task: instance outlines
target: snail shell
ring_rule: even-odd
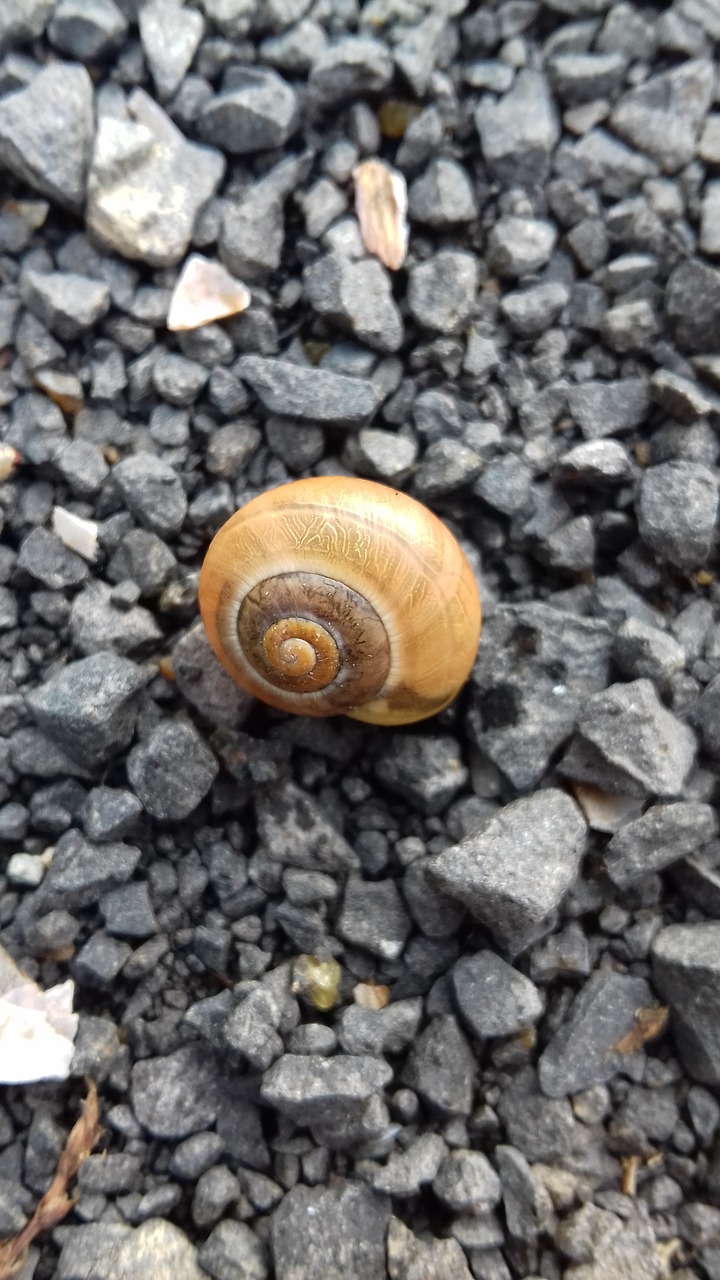
[[[481,622],[480,600],[470,565],[454,537],[428,509],[403,494],[369,481],[338,477],[302,479],[272,490],[246,504],[218,531],[207,553],[200,576],[199,599],[203,622],[214,651],[230,674],[247,691],[278,709],[313,716],[344,714],[373,724],[404,724],[436,714],[452,700],[468,676],[476,654]]]

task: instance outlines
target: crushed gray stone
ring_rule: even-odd
[[[34,189],[72,211],[80,212],[84,203],[93,136],[93,85],[87,70],[79,65],[57,62],[42,69],[27,86],[5,96],[0,103],[0,159],[5,166]]]
[[[592,973],[573,1003],[568,1017],[542,1054],[538,1064],[538,1077],[541,1089],[546,1096],[556,1098],[583,1091],[593,1085],[608,1082],[623,1066],[625,1054],[616,1048],[636,1027],[635,1015],[638,1009],[650,1007],[653,1003],[652,991],[645,980],[607,971]]]
[[[237,364],[238,375],[251,386],[267,409],[272,413],[350,428],[364,425],[370,420],[378,406],[378,397],[373,383],[368,379],[348,376],[320,368],[295,364],[289,361],[249,355],[243,357]]]
[[[188,816],[208,793],[218,772],[217,761],[203,739],[191,723],[178,720],[159,724],[148,737],[132,748],[127,761],[128,779],[149,815],[161,821],[180,821]]]
[[[534,1024],[542,1015],[544,1004],[540,992],[528,978],[493,952],[486,949],[471,956],[462,956],[451,971],[451,980],[454,996],[461,1016],[468,1029],[481,1040],[498,1036],[512,1035]]]
[[[149,674],[129,660],[109,652],[102,652],[69,664],[52,679],[29,695],[28,704],[39,726],[57,743],[90,769],[105,763],[130,744],[139,710],[139,695],[149,680]]]
[[[429,873],[443,891],[460,900],[491,932],[501,947],[516,954],[551,929],[555,912],[565,893],[575,881],[586,842],[586,825],[579,810],[569,796],[559,790],[550,788],[506,806],[477,834],[435,856],[430,863]]]
[[[673,1036],[679,1055],[690,1076],[701,1084],[716,1086],[720,1080],[720,1042],[718,1038],[718,976],[720,961],[720,924],[708,922],[693,924],[671,924],[658,933],[652,945],[653,982],[661,997],[670,1006]]]
[[[562,770],[567,776],[629,795],[671,797],[679,795],[694,761],[697,744],[692,731],[661,704],[652,683],[646,679],[639,679],[626,684],[615,684],[588,699],[578,720],[578,732],[562,762]]]

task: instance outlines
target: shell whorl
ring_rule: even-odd
[[[353,709],[375,696],[385,684],[390,666],[390,649],[384,625],[370,602],[340,581],[320,574],[298,571],[263,579],[243,598],[238,614],[237,631],[240,650],[259,676],[275,688],[298,694],[327,693],[331,688],[336,710]]]
[[[201,571],[199,594],[202,617],[211,645],[228,671],[244,688],[262,700],[287,711],[316,716],[344,713],[373,723],[405,724],[430,716],[449,703],[468,676],[476,652],[480,627],[480,602],[470,566],[453,536],[433,514],[409,497],[369,481],[334,477],[299,480],[265,493],[239,510],[216,534]]]

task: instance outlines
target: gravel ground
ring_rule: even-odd
[[[718,0],[680,0],[656,7],[606,0],[197,0],[2,0],[0,8],[0,431],[7,473],[0,494],[0,994],[18,983],[10,957],[45,990],[72,978],[79,1024],[69,1079],[5,1086],[0,1097],[0,1240],[19,1233],[51,1179],[90,1078],[98,1083],[104,1136],[79,1171],[79,1202],[63,1223],[34,1241],[21,1280],[637,1280],[720,1280],[720,842],[715,807],[720,763],[720,632],[716,542],[720,396],[720,83],[713,58],[720,27]],[[380,479],[425,500],[457,533],[478,575],[487,619],[470,684],[442,716],[406,731],[288,717],[249,702],[220,669],[198,625],[198,572],[211,535],[249,497],[296,476],[342,473]],[[365,253],[353,204],[353,169],[376,155],[408,181],[410,240],[406,263],[393,272]],[[165,327],[174,286],[190,252],[218,261],[252,291],[243,314],[182,333]],[[70,536],[56,507],[92,523]]]

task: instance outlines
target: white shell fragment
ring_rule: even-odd
[[[52,526],[55,534],[65,546],[79,554],[88,561],[94,561],[97,549],[98,527],[96,522],[82,518],[59,506],[54,506],[52,514]]]
[[[167,329],[173,331],[181,331],[194,329],[211,322],[243,312],[250,306],[251,293],[243,283],[231,275],[222,265],[196,253],[188,258],[181,272],[172,296],[167,318]]]
[[[0,483],[10,478],[13,472],[20,461],[20,455],[12,446],[4,443],[0,443]]]
[[[355,203],[362,239],[367,251],[377,257],[388,269],[397,270],[403,265],[408,249],[407,190],[405,178],[382,161],[373,159],[362,162],[353,171],[355,190]]]
[[[25,852],[19,852],[12,855],[8,861],[5,873],[10,883],[22,887],[36,888],[42,881],[46,872],[47,868],[42,856],[30,854]]]
[[[23,1084],[46,1080],[63,1080],[68,1078],[74,1051],[74,1041],[78,1027],[78,1015],[72,1012],[74,983],[69,980],[44,992],[33,982],[29,980],[0,995],[0,1084]]]

